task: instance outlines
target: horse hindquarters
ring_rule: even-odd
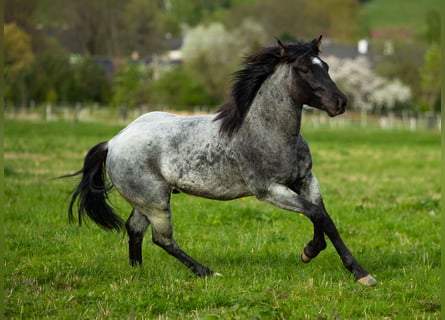
[[[130,264],[134,266],[142,263],[142,243],[145,232],[149,224],[151,224],[153,242],[188,267],[199,276],[208,276],[214,274],[211,270],[197,262],[183,251],[173,238],[173,230],[171,218],[170,198],[171,188],[161,173],[157,159],[159,155],[156,149],[145,149],[141,150],[140,146],[125,137],[121,140],[117,139],[111,141],[107,160],[108,174],[114,186],[134,209],[126,223],[126,227],[129,238],[129,252]]]

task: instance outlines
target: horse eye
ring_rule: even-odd
[[[295,68],[296,70],[301,72],[303,73],[307,73],[309,72],[309,68],[307,66],[301,65],[297,65]]]

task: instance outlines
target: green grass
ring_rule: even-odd
[[[67,211],[68,199],[77,179],[49,180],[53,177],[78,170],[85,153],[92,145],[109,138],[120,130],[121,126],[89,123],[52,122],[48,123],[5,120],[5,127],[5,257],[5,289],[6,319],[343,319],[440,319],[440,135],[436,132],[383,131],[358,129],[304,129],[304,133],[311,146],[314,159],[314,170],[320,183],[328,209],[345,241],[359,260],[379,281],[376,287],[364,287],[354,282],[352,276],[343,268],[332,244],[308,265],[298,262],[301,249],[312,236],[312,226],[308,219],[250,198],[226,202],[210,201],[180,194],[172,198],[175,238],[188,253],[224,276],[220,278],[199,279],[173,258],[151,243],[149,232],[143,247],[144,265],[132,269],[127,262],[127,239],[125,233],[107,233],[91,223],[81,227],[68,224]],[[125,219],[130,208],[113,192],[112,199]]]

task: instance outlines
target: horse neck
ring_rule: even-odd
[[[290,136],[298,136],[300,130],[302,105],[294,102],[291,97],[289,91],[292,78],[291,70],[290,66],[284,64],[278,66],[274,72],[269,78],[265,80],[258,92],[250,107],[249,111],[246,116],[244,126],[247,130],[271,134]]]

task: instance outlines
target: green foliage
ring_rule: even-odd
[[[425,39],[429,44],[434,43],[439,44],[441,41],[441,15],[439,10],[437,9],[433,9],[428,12],[426,18],[426,24]]]
[[[227,9],[235,7],[239,2],[250,3],[253,1],[251,0],[245,0],[241,1],[237,0],[233,1],[229,0],[215,0],[211,1],[191,0],[186,1],[180,0],[169,0],[168,5],[164,9],[173,16],[179,21],[188,25],[192,26],[196,26],[201,22],[212,17],[212,14],[222,8]]]
[[[143,104],[149,99],[149,86],[152,79],[152,69],[140,61],[129,61],[118,70],[113,80],[113,94],[112,103],[117,106],[131,109]]]
[[[5,173],[5,317],[11,319],[337,319],[440,319],[440,257],[441,183],[440,136],[437,132],[377,131],[358,128],[332,129],[325,127],[314,129],[303,128],[314,156],[314,171],[320,183],[328,209],[345,241],[359,260],[380,281],[375,288],[365,288],[354,282],[349,272],[344,270],[332,244],[308,265],[298,262],[302,246],[312,237],[312,224],[306,219],[250,198],[226,202],[211,201],[180,194],[172,196],[172,203],[175,237],[187,252],[224,275],[216,278],[200,279],[150,241],[150,230],[143,245],[144,265],[135,269],[128,265],[127,238],[123,234],[107,233],[91,223],[81,227],[69,225],[66,211],[70,193],[78,179],[48,180],[79,169],[87,149],[99,141],[108,139],[120,130],[122,126],[94,123],[52,122],[27,122],[6,120],[5,125],[4,153]],[[125,219],[131,210],[115,191],[110,197]]]
[[[26,101],[26,88],[24,79],[28,69],[35,59],[32,49],[30,36],[23,30],[14,23],[7,24],[4,25],[4,72],[5,84],[4,97],[6,101],[13,99],[13,96],[22,106]]]
[[[424,57],[424,64],[420,67],[421,80],[422,96],[421,101],[423,101],[426,109],[431,111],[435,110],[440,112],[441,99],[442,77],[443,76],[442,72],[443,68],[442,69],[441,48],[438,43],[430,45]]]
[[[66,102],[73,104],[79,102],[86,102],[90,103],[93,102],[101,104],[105,104],[109,102],[111,93],[111,86],[110,81],[106,75],[105,70],[95,62],[92,59],[86,58],[77,63],[72,64],[70,67],[71,71],[70,72],[73,79],[72,86],[66,93]]]
[[[21,73],[25,69],[32,63],[34,59],[34,55],[32,51],[31,38],[24,30],[19,27],[14,23],[4,24],[4,63],[7,68],[6,71],[9,76],[14,77]]]
[[[123,18],[126,36],[124,40],[126,44],[126,52],[135,50],[145,54],[158,53],[163,52],[168,49],[164,40],[167,32],[171,38],[174,35],[179,37],[179,27],[177,22],[161,11],[158,7],[156,1],[136,0],[130,0],[125,7]]]
[[[28,105],[31,99],[36,104],[46,103],[57,104],[69,104],[73,105],[78,102],[88,102],[107,103],[110,92],[110,85],[103,69],[90,59],[85,59],[73,64],[70,63],[67,56],[45,54],[37,56],[31,65],[28,66],[23,76],[22,80],[15,81],[12,79],[8,79],[7,83],[10,88],[5,96],[5,100],[9,103],[16,105],[22,103],[19,93],[22,87],[26,94],[24,100]]]
[[[377,73],[386,78],[392,79],[397,78],[410,87],[414,98],[419,97],[421,91],[420,82],[420,77],[419,69],[424,48],[418,46],[417,44],[400,41],[393,42],[395,48],[393,55],[382,56],[375,66]],[[382,52],[384,43],[376,43],[376,52]]]
[[[206,85],[198,80],[199,79],[197,75],[181,66],[178,66],[167,72],[162,75],[161,78],[154,82],[152,88],[152,103],[174,107],[179,110],[191,110],[196,106],[211,106],[215,104],[213,98],[209,93]]]

